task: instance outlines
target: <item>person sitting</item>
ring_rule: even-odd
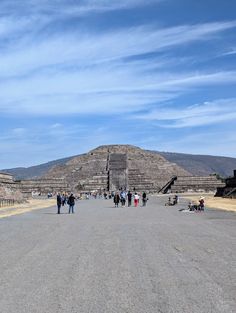
[[[171,202],[171,196],[170,198],[169,196],[168,201],[169,202],[165,203],[165,206],[170,206],[174,204]]]
[[[204,201],[204,197],[202,197],[199,199],[199,203],[198,210],[200,211],[204,211],[205,205]]]
[[[178,195],[175,195],[173,199],[173,205],[179,204],[178,203],[179,199]]]

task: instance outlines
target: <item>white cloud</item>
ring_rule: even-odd
[[[209,39],[209,36],[235,27],[236,21],[231,22],[211,23],[195,25],[186,25],[160,29],[156,29],[148,27],[139,27],[110,32],[103,34],[87,34],[79,32],[71,33],[69,35],[61,34],[57,37],[47,37],[43,39],[35,41],[34,36],[27,39],[27,46],[24,40],[21,46],[15,42],[7,51],[0,53],[1,59],[0,58],[1,76],[22,75],[36,70],[40,70],[46,67],[71,66],[87,66],[104,62],[112,61],[131,56],[141,54],[160,51],[174,46],[192,42],[198,40],[204,40]]]
[[[137,61],[124,61],[124,58],[145,53],[156,52],[196,40],[200,40],[236,26],[236,21],[230,22],[209,23],[196,25],[188,25],[159,29],[147,27],[139,27],[97,34],[73,33],[66,35],[44,38],[40,40],[26,40],[29,44],[25,47],[25,42],[16,49],[0,52],[0,66],[1,70],[0,83],[0,111],[18,114],[28,114],[55,115],[81,113],[110,114],[116,112],[136,112],[154,104],[173,99],[181,94],[199,86],[233,83],[236,79],[235,71],[183,73],[177,73],[168,68],[174,61],[179,61],[172,58],[162,57],[150,60],[145,58]]]
[[[175,109],[173,108],[167,108],[152,111],[147,114],[137,115],[136,118],[140,119],[156,121],[160,121],[164,122],[163,127],[172,128],[177,128],[194,127],[203,126],[225,122],[230,121],[236,121],[236,98],[231,99],[222,99],[186,107],[181,109],[180,107]]]
[[[109,0],[81,0],[77,1],[69,0],[39,0],[23,0],[19,1],[11,0],[2,0],[0,4],[0,10],[2,14],[16,15],[23,16],[21,15],[41,16],[43,17],[47,15],[50,15],[52,19],[69,16],[80,16],[87,15],[95,13],[102,13],[108,11],[112,11],[120,9],[128,9],[142,6],[146,6],[157,3],[165,1],[166,0],[121,0],[117,1]]]

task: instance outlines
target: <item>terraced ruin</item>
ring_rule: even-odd
[[[205,177],[197,178],[193,176],[187,171],[174,163],[169,162],[162,156],[156,153],[144,150],[134,146],[126,145],[109,145],[99,147],[82,156],[78,156],[67,162],[66,164],[53,167],[49,171],[44,177],[47,178],[57,178],[64,179],[73,190],[78,191],[88,192],[100,190],[107,190],[112,191],[120,189],[156,192],[160,191],[164,185],[168,184],[173,177],[182,177],[178,182],[180,185],[181,179],[185,182],[186,187],[181,189],[179,188],[175,189],[177,181],[175,187],[170,184],[168,191],[172,188],[180,191],[186,191],[189,183],[191,190],[197,189],[214,190],[222,183],[214,177]]]
[[[165,193],[170,192],[175,193],[201,191],[214,191],[219,187],[226,186],[214,176],[194,176],[180,166],[167,160],[158,153],[144,150],[134,146],[128,145],[108,145],[101,146],[85,154],[68,159],[68,162],[51,167],[43,177],[35,179],[14,180],[13,175],[4,174],[0,175],[0,186],[2,189],[1,194],[7,193],[10,197],[24,198],[38,193],[44,195],[50,192],[71,192],[78,193],[83,192],[112,191],[121,189],[159,193],[157,192]]]

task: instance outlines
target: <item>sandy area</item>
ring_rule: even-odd
[[[200,196],[204,196],[205,198],[205,204],[206,208],[211,208],[220,209],[228,211],[232,211],[236,212],[236,199],[229,199],[217,197],[214,197],[214,195],[204,194],[194,194],[192,195],[181,195],[181,197],[188,199],[190,199],[195,202],[198,203]]]
[[[32,199],[27,201],[27,203],[21,204],[20,204],[8,207],[1,207],[0,210],[0,218],[7,217],[14,215],[22,214],[28,212],[39,209],[44,208],[50,207],[56,205],[56,200],[54,199]]]

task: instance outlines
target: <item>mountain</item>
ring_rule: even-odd
[[[9,169],[4,169],[0,171],[3,172],[8,173],[13,175],[15,179],[33,179],[38,178],[46,174],[53,166],[57,165],[64,164],[73,158],[75,157],[73,156],[71,157],[69,157],[52,161],[38,165],[29,167],[21,167]]]
[[[177,164],[194,175],[199,176],[206,176],[212,174],[217,174],[223,177],[227,177],[232,176],[234,168],[236,170],[236,158],[216,156],[206,155],[196,155],[179,153],[161,152],[157,152],[169,161]]]
[[[205,176],[216,173],[223,177],[227,177],[232,176],[233,170],[236,169],[236,158],[225,157],[205,155],[196,155],[180,153],[161,152],[155,151],[151,151],[160,155],[170,162],[175,163],[193,175],[200,176]],[[80,155],[74,156],[56,160],[35,166],[25,168],[25,167],[14,168],[10,169],[4,169],[0,172],[6,172],[11,174],[17,179],[25,179],[38,178],[43,176],[55,166],[59,165],[63,167],[68,162],[75,158],[81,156]]]

